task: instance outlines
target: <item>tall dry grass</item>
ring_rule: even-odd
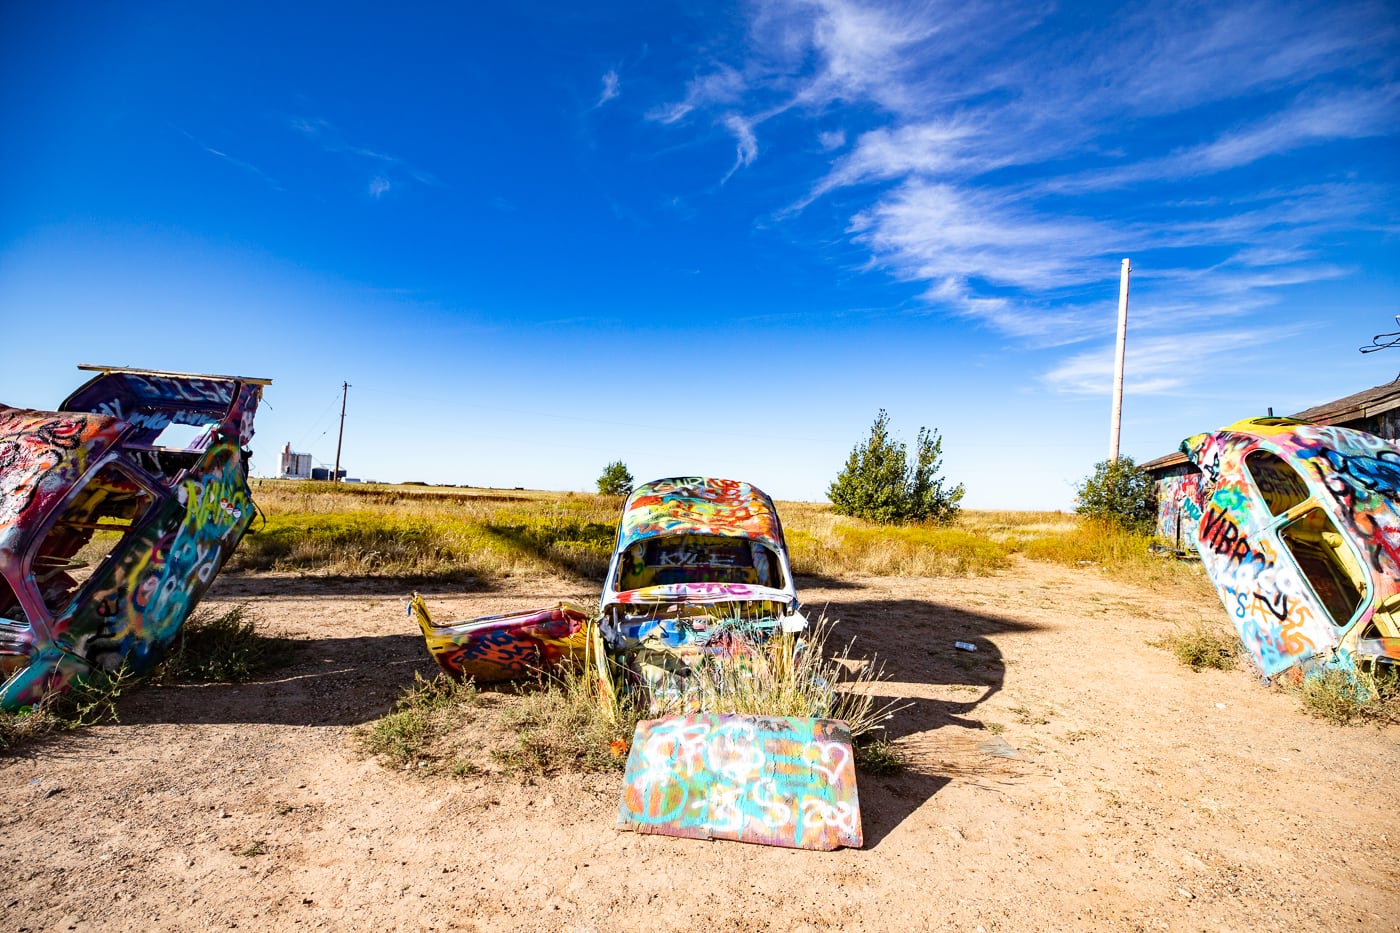
[[[266,519],[241,544],[231,566],[235,569],[449,580],[559,574],[589,584],[601,583],[614,542],[622,499],[581,493],[259,480],[254,483],[254,497]],[[777,505],[786,531],[795,573],[804,576],[962,576],[991,574],[1008,568],[1017,556],[1092,569],[1153,584],[1200,577],[1194,569],[1147,553],[1150,539],[1061,512],[965,511],[950,525],[885,526],[834,514],[826,504],[783,502]]]
[[[456,579],[554,573],[589,580],[601,580],[612,548],[621,499],[584,494],[486,490],[466,491],[451,488],[318,483],[262,480],[254,482],[254,497],[265,520],[255,524],[230,563],[233,569],[312,572],[337,575]]]

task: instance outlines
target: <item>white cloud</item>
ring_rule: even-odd
[[[276,190],[281,191],[285,190],[277,181],[261,169],[254,165],[204,143],[185,131],[180,131],[184,136],[204,151],[222,160],[244,172],[262,180]]]
[[[950,277],[965,282],[972,279],[1039,292],[1099,277],[1088,265],[1090,257],[1107,254],[1121,234],[1096,221],[1068,216],[1043,215],[1019,206],[1015,195],[967,189],[948,184],[917,181],[908,182],[853,218],[851,228],[856,238],[904,278],[942,282]]]
[[[599,107],[616,98],[620,95],[620,79],[616,69],[611,69],[602,76],[602,88],[598,99],[594,106]]]
[[[820,197],[848,207],[847,236],[870,252],[871,264],[909,283],[923,283],[928,310],[965,318],[1039,348],[1083,342],[1105,304],[1113,311],[1119,259],[1132,255],[1145,299],[1136,311],[1139,329],[1152,337],[1257,321],[1283,289],[1343,277],[1351,271],[1325,259],[1325,247],[1347,231],[1393,229],[1394,193],[1324,159],[1293,188],[1280,188],[1276,157],[1396,133],[1395,29],[1380,6],[1149,6],[1097,21],[1049,3],[1030,7],[993,0],[870,3],[855,0],[758,0],[739,55],[702,63],[681,99],[649,114],[663,124],[723,126],[735,139],[737,154],[726,178],[758,157],[756,130],[764,126],[765,158],[782,151],[785,134],[805,120],[827,154],[803,195],[776,216],[792,223]],[[1087,357],[1054,372],[1056,386],[1076,385]],[[1168,354],[1164,344],[1139,347],[1143,373]],[[1164,390],[1178,378],[1164,368],[1147,385]],[[1222,188],[1215,176],[1245,167]]]
[[[1182,149],[1163,157],[1145,159],[1119,168],[1089,172],[1050,182],[1046,187],[1060,192],[1112,190],[1138,183],[1204,176],[1252,164],[1264,158],[1300,150],[1330,141],[1388,135],[1394,132],[1397,118],[1395,89],[1389,87],[1370,91],[1349,91],[1326,98],[1307,100],[1243,127],[1222,134],[1209,142]]]
[[[757,156],[758,152],[757,141],[751,124],[742,117],[732,114],[725,117],[723,123],[735,138],[736,146],[736,154],[735,163],[725,177],[726,182],[739,168],[749,166]]]
[[[853,150],[839,161],[796,207],[801,208],[833,189],[873,181],[880,181],[912,175],[923,176],[951,175],[957,170],[990,167],[992,163],[975,152],[975,144],[980,134],[969,122],[960,120],[927,122],[890,129],[883,128],[867,132],[858,137]]]
[[[392,185],[389,179],[378,175],[372,178],[368,187],[368,191],[372,198],[378,199],[391,190]]]
[[[287,119],[287,126],[318,144],[326,152],[352,156],[357,159],[378,164],[379,170],[372,177],[369,190],[376,198],[386,191],[393,179],[391,175],[403,176],[426,186],[438,187],[443,183],[432,174],[399,157],[365,146],[348,142],[338,128],[325,119],[296,116]]]
[[[648,112],[648,118],[664,124],[676,123],[698,108],[737,103],[741,100],[746,87],[746,82],[739,72],[722,64],[716,70],[696,77],[688,83],[684,100],[663,105]]]
[[[1297,327],[1282,327],[1198,333],[1190,336],[1134,337],[1131,315],[1125,351],[1124,394],[1147,395],[1176,393],[1223,368],[1241,369],[1258,352],[1269,346],[1298,336],[1303,330]],[[1113,343],[1079,353],[1064,360],[1045,374],[1042,381],[1051,389],[1060,393],[1104,396],[1112,390],[1115,361]],[[1117,324],[1105,322],[1110,330]]]

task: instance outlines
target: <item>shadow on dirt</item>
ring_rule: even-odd
[[[850,644],[852,658],[874,657],[884,665],[886,685],[878,691],[879,700],[895,702],[902,707],[887,725],[886,734],[891,740],[931,734],[945,726],[980,731],[986,727],[969,714],[1003,688],[1006,665],[994,636],[1005,632],[1032,632],[1041,627],[1028,621],[985,614],[931,600],[901,599],[834,599],[821,608],[809,604],[808,613],[838,620],[828,647],[839,651],[843,644]],[[952,779],[945,775],[921,772],[917,763],[892,776],[862,776],[860,789],[867,847],[873,847]],[[975,647],[972,652],[956,647],[958,642]],[[951,697],[933,697],[934,692]]]
[[[296,640],[288,651],[288,664],[246,683],[183,684],[170,686],[148,685],[122,701],[120,713],[122,724],[178,723],[183,724],[269,724],[311,726],[340,726],[360,724],[389,712],[405,687],[413,682],[415,673],[431,680],[439,671],[428,655],[420,634]]]
[[[936,743],[943,727],[970,730],[995,739],[973,715],[977,707],[1002,689],[1007,670],[995,636],[1009,632],[1029,632],[1041,627],[1028,621],[985,614],[931,600],[839,598],[806,607],[809,615],[839,620],[827,647],[836,651],[849,642],[855,659],[875,655],[885,666],[886,682],[879,696],[902,704],[886,729],[891,739],[927,736]],[[251,683],[146,687],[122,702],[122,723],[265,724],[351,727],[387,713],[416,674],[429,679],[438,675],[420,636],[406,625],[404,634],[312,639],[297,642],[285,667]],[[862,775],[860,791],[867,847],[874,847],[953,779],[916,763],[895,775]],[[220,598],[267,596],[267,578],[220,579]],[[345,594],[337,582],[302,577],[297,595]],[[361,592],[377,595],[404,593],[402,585],[386,580],[360,581]],[[976,646],[975,652],[958,649],[956,641]]]

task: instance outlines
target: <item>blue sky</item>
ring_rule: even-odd
[[[1247,416],[1296,410],[1395,378],[1400,352],[1357,353],[1399,313],[1400,14],[1394,4],[874,4],[827,0],[738,4],[410,4],[0,4],[0,313],[6,337],[0,401],[51,408],[81,381],[79,362],[272,377],[256,427],[254,473],[272,475],[283,443],[332,461],[341,382],[351,383],[342,462],[358,478],[588,490],[607,461],[624,459],[638,480],[694,472],[750,480],[779,498],[818,499],[882,407],[910,442],[921,424],[943,432],[946,476],[966,484],[969,507],[1070,508],[1073,483],[1106,455],[1120,259],[1134,261],[1122,450],[1142,460],[1173,450],[1184,436]]]

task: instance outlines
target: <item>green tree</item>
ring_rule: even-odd
[[[1076,512],[1091,518],[1112,523],[1132,532],[1150,534],[1155,528],[1157,507],[1153,480],[1128,457],[1124,456],[1114,460],[1105,460],[1096,464],[1091,474],[1075,487],[1077,498]]]
[[[621,460],[609,463],[602,472],[597,481],[597,490],[600,495],[625,496],[631,493],[635,479]]]
[[[914,463],[910,465],[905,444],[891,439],[887,412],[881,408],[866,441],[853,449],[845,466],[827,491],[835,512],[887,524],[920,521],[947,523],[956,518],[964,492],[963,484],[947,489],[941,471],[941,437],[937,431],[920,427]]]

